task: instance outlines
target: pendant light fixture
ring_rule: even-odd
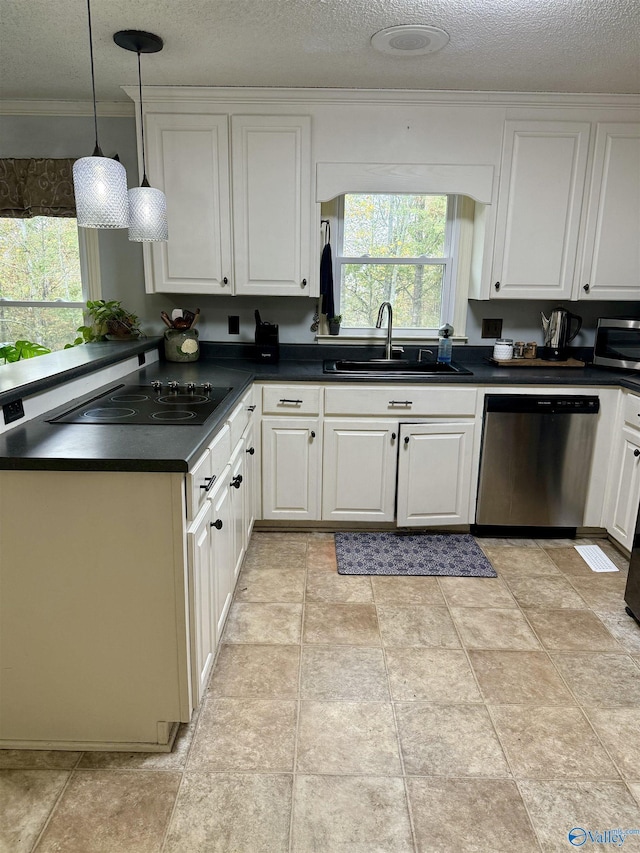
[[[73,178],[76,207],[77,223],[79,227],[109,229],[126,228],[128,224],[127,182],[125,167],[118,161],[104,156],[98,144],[97,114],[91,16],[90,0],[87,0],[89,39],[95,135],[95,148],[92,156],[78,159],[73,165]]]
[[[161,190],[150,187],[146,173],[144,134],[144,122],[141,74],[141,53],[154,53],[163,49],[163,40],[155,34],[134,30],[116,32],[113,37],[116,44],[125,49],[137,53],[139,86],[141,140],[143,177],[140,187],[130,189],[128,194],[129,214],[129,241],[141,242],[165,241],[168,237],[166,198]]]

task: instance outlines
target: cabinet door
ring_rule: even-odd
[[[612,498],[612,512],[608,528],[608,533],[627,549],[631,550],[640,500],[640,431],[623,428],[622,433],[622,453],[619,457],[619,468],[613,473],[617,480],[617,487],[614,491]]]
[[[326,418],[324,422],[324,435],[322,513],[322,520],[371,521],[381,522],[394,520],[398,422],[394,420],[343,420]]]
[[[234,587],[234,568],[232,546],[233,541],[232,530],[229,479],[230,470],[228,466],[221,476],[220,484],[211,499],[212,508],[211,533],[211,549],[215,594],[215,611],[216,643],[220,641],[232,598]]]
[[[240,116],[232,116],[233,194],[235,289],[236,294],[263,295],[311,295],[310,264],[311,163],[310,156],[310,118],[306,116]]]
[[[247,488],[245,469],[245,444],[243,438],[238,444],[231,462],[231,471],[229,475],[230,501],[232,533],[232,563],[233,567],[232,586],[233,591],[243,562],[246,546],[245,495]]]
[[[584,188],[590,125],[586,123],[508,121],[505,125],[505,132],[498,203],[491,289],[491,298],[570,298],[575,270],[578,234]]]
[[[217,646],[215,589],[211,544],[212,505],[209,500],[187,532],[190,581],[190,606],[192,641],[192,681],[196,705],[200,702],[206,689]]]
[[[243,491],[244,499],[244,519],[245,551],[248,547],[257,513],[259,486],[259,467],[258,463],[259,459],[255,438],[255,422],[251,420],[245,432],[244,450],[245,458],[245,482]]]
[[[474,425],[470,423],[444,424],[401,424],[400,429],[400,441],[398,473],[397,526],[420,526],[466,524],[470,522],[471,473]]]
[[[231,253],[228,120],[225,115],[206,115],[146,113],[145,122],[149,175],[152,185],[164,190],[166,196],[169,237],[168,241],[144,246],[150,254],[145,256],[147,292],[210,294],[231,292]]]
[[[578,294],[581,299],[607,299],[640,300],[640,252],[638,242],[640,231],[640,123],[597,125],[594,160],[588,205],[581,279],[578,283]]]
[[[262,519],[319,520],[321,480],[321,444],[319,420],[302,418],[262,418],[262,494],[263,498]]]

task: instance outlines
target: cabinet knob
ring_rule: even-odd
[[[500,283],[498,280],[494,285],[495,290],[498,291],[500,290]]]
[[[589,283],[586,283],[583,287],[584,292],[588,293],[590,291],[590,287]]]
[[[405,436],[404,440],[404,444],[407,445],[408,445],[409,441],[410,441],[410,437],[409,436]]]
[[[304,278],[301,283],[301,285],[303,288],[307,286],[307,280],[308,279]]]
[[[636,448],[634,451],[634,457],[639,457],[640,455],[640,449]]]
[[[253,447],[251,447],[247,449],[246,452],[247,453],[253,456],[255,453],[255,448]]]
[[[313,440],[316,436],[316,435],[315,431],[311,431],[310,434],[310,436]]]
[[[230,486],[234,488],[239,489],[243,479],[242,475],[238,475],[231,481]]]
[[[391,436],[392,441],[395,440],[397,436],[395,432],[393,432],[392,431]]]
[[[222,529],[223,525],[223,523],[221,519],[217,519],[216,521],[210,523],[210,526],[215,528],[218,530]]]
[[[224,276],[226,277],[223,277],[222,282],[223,285],[227,285],[228,283],[228,277]]]

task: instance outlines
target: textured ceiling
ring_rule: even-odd
[[[640,0],[377,0],[92,0],[97,96],[102,101],[128,100],[119,87],[137,83],[136,58],[113,44],[112,34],[121,29],[144,29],[164,38],[165,50],[142,58],[143,83],[164,85],[316,87],[595,93],[640,93]],[[86,0],[0,0],[0,99],[87,99],[91,98]],[[378,53],[369,45],[372,34],[390,25],[417,23],[443,28],[450,36],[449,45],[433,55],[397,58]]]

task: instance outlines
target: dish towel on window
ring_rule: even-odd
[[[327,241],[322,251],[320,267],[320,293],[322,300],[322,305],[321,312],[325,314],[329,320],[335,316],[334,292],[332,262],[332,254],[330,242]]]

